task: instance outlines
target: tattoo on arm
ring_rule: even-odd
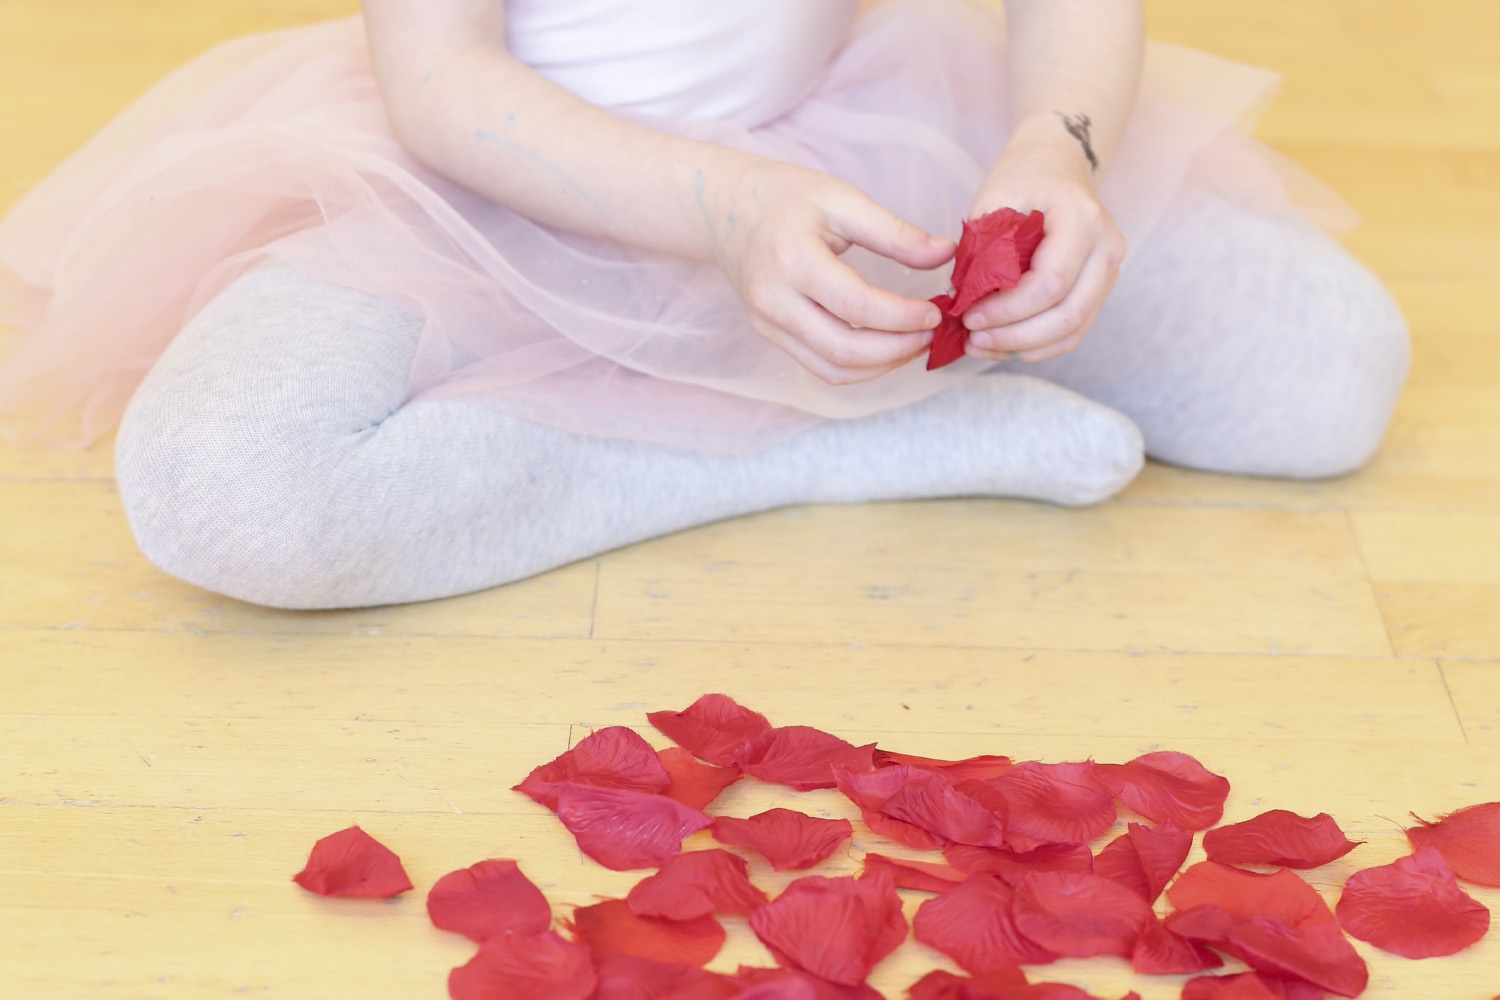
[[[1068,133],[1078,140],[1087,159],[1092,171],[1097,172],[1099,164],[1091,145],[1090,134],[1091,120],[1087,114],[1068,115],[1061,112],[1055,112],[1062,121]]]

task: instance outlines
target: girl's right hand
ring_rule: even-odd
[[[940,314],[931,302],[913,299],[871,286],[838,256],[857,245],[916,269],[933,269],[950,260],[957,248],[952,241],[934,237],[876,204],[855,187],[816,171],[772,161],[758,160],[731,175],[725,185],[699,184],[699,209],[714,238],[716,257],[748,308],[754,328],[824,381],[837,385],[870,380],[909,362],[927,348]]]

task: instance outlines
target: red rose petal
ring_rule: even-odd
[[[532,935],[504,934],[489,938],[467,964],[451,971],[448,982],[449,994],[455,1000],[514,1000],[545,997],[549,1000],[586,1000],[594,993],[596,978],[589,950],[550,931]]]
[[[1345,938],[1336,921],[1318,916],[1294,925],[1269,916],[1235,917],[1217,905],[1203,904],[1171,915],[1165,922],[1168,929],[1182,936],[1208,944],[1241,960],[1258,972],[1279,978],[1304,981],[1342,996],[1358,996],[1369,982],[1366,965]],[[1291,874],[1285,868],[1277,874]]]
[[[1184,984],[1181,1000],[1325,1000],[1323,991],[1308,983],[1284,980],[1255,973],[1242,973],[1236,975],[1195,978]]]
[[[1381,949],[1411,959],[1451,955],[1466,948],[1483,938],[1490,925],[1490,910],[1459,889],[1453,873],[1434,848],[1428,847],[1388,865],[1359,871],[1347,880],[1335,911],[1339,922],[1346,932]]]
[[[1127,886],[1138,892],[1148,903],[1153,903],[1165,887],[1177,873],[1191,849],[1193,834],[1178,831],[1168,825],[1153,828],[1130,822],[1126,832],[1105,846],[1093,860],[1093,873]]]
[[[543,894],[520,870],[513,860],[486,860],[468,868],[452,872],[440,878],[428,893],[427,906],[431,922],[440,929],[457,932],[479,942],[501,933],[523,935],[539,933],[549,928],[552,920],[551,907]]]
[[[869,851],[864,858],[864,865],[861,877],[871,876],[881,871],[899,888],[942,893],[967,880],[968,874],[950,865],[889,857]]]
[[[741,995],[741,987],[733,978],[708,971],[698,966],[685,963],[666,963],[636,956],[610,956],[597,963],[598,987],[592,1000],[730,1000]]]
[[[294,881],[308,891],[324,896],[351,898],[389,898],[412,889],[412,885],[397,856],[356,825],[317,840],[304,869],[292,877]]]
[[[975,219],[965,221],[955,259],[953,282],[955,290],[954,314],[961,315],[975,302],[994,291],[1002,291],[1014,287],[1030,267],[1033,254],[1044,236],[1044,214],[1038,210],[1025,215],[1009,208],[1003,208]]]
[[[880,994],[866,984],[845,985],[837,984],[796,969],[765,969],[740,967],[736,977],[748,986],[746,991],[735,995],[735,1000],[885,1000]]]
[[[737,766],[721,767],[701,762],[687,751],[678,746],[659,751],[657,755],[671,778],[671,784],[661,793],[694,809],[704,810],[729,786],[736,783],[744,774]]]
[[[852,837],[853,829],[849,820],[815,818],[794,810],[777,807],[744,819],[720,816],[714,818],[712,832],[714,838],[722,843],[749,848],[764,856],[777,871],[809,868],[828,858],[838,847]]]
[[[1309,819],[1285,810],[1271,810],[1246,821],[1209,830],[1204,836],[1203,845],[1209,859],[1226,864],[1259,864],[1301,869],[1315,868],[1343,856],[1359,845],[1347,839],[1332,817],[1323,812]]]
[[[632,910],[640,915],[679,920],[685,920],[714,913],[748,914],[768,901],[766,895],[749,881],[745,859],[721,850],[706,850],[680,854],[666,861],[659,872],[644,879],[630,890],[627,900]]]
[[[1053,843],[1086,843],[1103,834],[1115,821],[1117,814],[1110,791],[1095,779],[1093,765],[1086,762],[1051,764],[1029,761],[1018,764],[1004,775],[985,783],[1003,795],[1009,806],[1006,842],[1020,852]]]
[[[890,840],[897,844],[917,850],[937,850],[946,847],[948,842],[916,826],[869,809],[860,811],[862,820],[872,833]]]
[[[1017,966],[1009,969],[971,978],[958,976],[943,970],[935,970],[924,976],[908,989],[908,1000],[1001,1000],[1015,994],[1007,992],[1015,988],[1028,986],[1024,974]]]
[[[741,747],[735,762],[746,773],[766,782],[786,785],[798,791],[835,787],[834,768],[846,768],[851,771],[871,771],[874,744],[858,748],[837,737],[812,727],[789,726],[770,729]]]
[[[964,970],[977,975],[1006,970],[1015,965],[1050,963],[1060,957],[1022,934],[1017,925],[1013,910],[1014,890],[996,877],[978,873],[958,886],[920,905],[913,920],[913,932],[917,940],[948,955]]]
[[[661,711],[648,713],[647,717],[653,726],[680,746],[701,759],[723,766],[733,765],[741,747],[770,729],[770,724],[766,717],[741,706],[728,696],[721,694],[705,694],[682,712]]]
[[[781,965],[793,967],[840,985],[862,984],[877,963],[902,943],[908,933],[899,898],[890,880],[879,876],[867,879],[808,877],[793,881],[781,895],[749,916],[749,924],[756,935],[771,951]]]
[[[1192,756],[1174,751],[1157,751],[1140,756],[1125,764],[1095,764],[1095,772],[1099,779],[1127,808],[1160,824],[1169,823],[1179,830],[1193,832],[1206,829],[1220,820],[1230,787],[1227,780],[1210,772]]]
[[[1131,955],[1132,968],[1138,973],[1150,975],[1170,975],[1194,973],[1221,967],[1224,961],[1200,942],[1184,938],[1169,929],[1155,916],[1140,936]]]
[[[950,779],[955,785],[968,780],[982,781],[997,777],[1011,769],[1015,765],[1009,757],[994,755],[981,755],[959,760],[950,760],[912,755],[877,749],[874,754],[874,763],[877,769],[903,765],[938,771]]]
[[[1500,802],[1490,802],[1461,809],[1433,823],[1416,817],[1420,825],[1404,831],[1415,849],[1430,846],[1438,851],[1459,879],[1485,886],[1500,887]]]
[[[952,296],[941,294],[929,300],[941,311],[939,321],[933,332],[926,369],[935,370],[957,361],[964,356],[969,333],[960,316],[952,313],[954,300]]]
[[[1072,872],[1087,873],[1092,871],[1093,858],[1086,844],[1052,844],[1027,852],[955,845],[944,849],[943,854],[953,866],[966,872],[992,874],[1013,885],[1029,874],[1040,872]]]
[[[574,910],[571,927],[576,939],[586,946],[597,962],[611,956],[636,956],[660,962],[704,965],[718,953],[726,937],[723,927],[710,915],[680,921],[638,915],[624,899],[611,899]]]
[[[1139,937],[1155,919],[1149,904],[1134,891],[1111,880],[1093,874],[1057,872],[1029,875],[1017,884],[1012,908],[1017,928],[1025,936],[1048,950],[1064,956],[1085,958],[1103,954],[1130,958]]]
[[[1165,891],[1167,896],[1180,912],[1207,904],[1217,906],[1235,920],[1260,916],[1271,917],[1291,925],[1312,922],[1337,923],[1320,895],[1303,879],[1290,870],[1282,869],[1270,874],[1258,874],[1206,860],[1189,868]]]
[[[615,726],[598,730],[552,761],[533,770],[523,782],[514,788],[555,812],[557,808],[557,788],[564,783],[591,785],[608,788],[620,788],[653,793],[661,792],[671,784],[671,776],[658,758],[655,750],[640,735],[625,727]]]
[[[682,840],[691,833],[709,826],[713,821],[710,816],[663,796],[624,789],[570,784],[564,784],[558,787],[558,817],[576,839],[581,850],[607,868],[625,870],[657,867],[680,852]]]
[[[1005,843],[1004,818],[959,789],[940,771],[904,765],[895,765],[875,771],[858,773],[836,768],[834,774],[840,790],[863,809],[875,811],[925,831],[944,842],[1000,847]],[[1006,808],[1004,799],[996,796],[998,807]]]

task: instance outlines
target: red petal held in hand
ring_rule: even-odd
[[[1011,208],[1003,208],[975,219],[965,221],[955,259],[953,282],[955,293],[954,312],[961,316],[975,302],[994,291],[1002,291],[1014,287],[1031,265],[1032,258],[1044,235],[1044,214],[1037,210],[1023,216]]]
[[[602,788],[585,785],[563,784],[559,789],[558,817],[575,837],[581,850],[599,863],[616,871],[658,867],[681,851],[681,841],[691,833],[709,826],[713,821],[711,817],[663,796],[623,789]]]
[[[906,765],[940,772],[956,785],[967,780],[983,781],[1000,776],[1015,765],[1009,757],[994,755],[981,755],[960,760],[947,760],[899,753],[876,748],[873,761],[878,770],[899,765]]]
[[[1093,765],[1087,762],[1049,764],[1030,761],[1018,764],[1004,775],[985,784],[1000,792],[1010,806],[1005,840],[1014,850],[1027,851],[1051,843],[1086,843],[1106,832],[1118,816],[1110,792],[1093,778]]]
[[[939,369],[964,357],[969,333],[960,316],[952,314],[953,298],[947,295],[938,295],[929,300],[940,309],[939,323],[934,329],[926,367],[929,371]]]
[[[294,881],[308,891],[328,897],[363,898],[390,898],[411,889],[412,885],[397,856],[356,825],[322,838],[315,843],[305,868],[293,877]]]
[[[611,956],[599,962],[596,967],[598,986],[592,1000],[730,1000],[740,995],[741,987],[733,978],[708,971],[700,967],[684,963],[665,963],[635,956]]]
[[[1092,871],[1093,859],[1087,844],[1053,844],[1027,852],[956,845],[943,849],[944,856],[953,866],[965,872],[992,874],[1013,885],[1029,874],[1040,872],[1069,872],[1088,873]]]
[[[1130,822],[1125,833],[1112,841],[1094,858],[1093,873],[1112,880],[1135,890],[1149,903],[1153,903],[1165,887],[1177,873],[1191,849],[1192,834],[1177,831],[1169,825],[1153,828]]]
[[[657,756],[671,778],[671,783],[661,794],[697,810],[704,810],[728,787],[743,777],[743,772],[736,766],[721,767],[700,762],[687,751],[675,746],[659,751]]]
[[[1210,830],[1204,835],[1203,845],[1209,859],[1226,864],[1258,864],[1300,869],[1316,868],[1343,856],[1359,845],[1347,839],[1332,817],[1323,812],[1309,819],[1285,810],[1271,810],[1246,821]]]
[[[1230,787],[1227,780],[1210,772],[1191,756],[1173,751],[1157,751],[1140,756],[1125,764],[1094,764],[1096,776],[1127,808],[1157,823],[1169,823],[1179,830],[1193,832],[1206,829],[1220,820]]]
[[[469,868],[449,873],[438,880],[428,894],[427,907],[431,921],[436,928],[457,932],[478,942],[503,933],[527,935],[548,930],[552,919],[551,907],[542,893],[519,869],[515,861],[507,860],[485,860]]]
[[[593,995],[597,980],[588,948],[565,940],[555,933],[548,931],[533,935],[504,934],[488,939],[467,964],[451,971],[448,982],[449,994],[455,1000],[585,1000]]]
[[[720,816],[714,818],[712,834],[719,842],[748,848],[764,856],[776,870],[807,869],[824,860],[853,835],[852,825],[848,820],[815,818],[793,810],[777,807],[744,819]]]
[[[591,906],[576,908],[571,925],[575,938],[587,947],[597,962],[611,956],[633,956],[671,963],[677,962],[701,966],[713,959],[723,945],[726,935],[722,926],[709,915],[683,921],[641,916],[633,912],[626,900],[612,899]]]
[[[1500,801],[1466,807],[1431,823],[1416,817],[1420,825],[1404,831],[1415,849],[1430,845],[1438,851],[1459,879],[1485,886],[1500,887]]]
[[[1460,890],[1451,870],[1434,848],[1427,847],[1390,865],[1363,870],[1348,878],[1335,911],[1339,922],[1347,933],[1386,951],[1412,959],[1451,955],[1468,947],[1484,937],[1490,925],[1489,909]]]
[[[866,879],[808,877],[793,881],[777,899],[755,911],[748,919],[753,932],[770,950],[779,964],[802,970],[834,983],[849,986],[862,984],[876,964],[904,941],[908,930],[899,899],[890,880],[879,876]]]
[[[705,694],[682,712],[661,711],[648,713],[647,717],[653,726],[680,746],[700,758],[715,764],[726,766],[734,764],[740,747],[772,728],[765,716],[745,708],[724,694]]]
[[[1325,995],[1322,990],[1308,983],[1284,980],[1252,973],[1244,973],[1235,975],[1195,978],[1184,984],[1181,1000],[1324,1000]]]
[[[1017,927],[1012,906],[1015,891],[995,877],[979,873],[951,890],[920,904],[913,921],[913,932],[917,940],[948,955],[964,970],[976,975],[1006,970],[1015,965],[1050,963],[1060,957],[1023,935]]]
[[[741,748],[736,761],[745,773],[767,782],[786,785],[798,791],[835,787],[834,769],[842,767],[855,772],[872,770],[874,744],[857,748],[843,740],[815,728],[803,726],[790,726],[770,729]]]
[[[899,888],[942,893],[967,880],[968,874],[950,865],[889,857],[869,851],[865,856],[861,877],[872,877],[877,873],[884,873]]]
[[[1112,881],[1093,874],[1043,873],[1027,876],[1017,884],[1012,908],[1017,928],[1029,939],[1062,956],[1085,958],[1100,955],[1130,957],[1140,936],[1155,919],[1149,904],[1133,891]]]
[[[552,761],[533,770],[524,781],[512,789],[522,792],[553,811],[557,811],[557,790],[559,785],[567,783],[626,789],[655,793],[661,792],[671,784],[671,777],[658,758],[655,750],[639,735],[626,727],[615,726],[598,730]]]
[[[632,910],[639,915],[684,920],[715,913],[748,914],[768,901],[766,895],[749,881],[745,859],[725,851],[715,849],[681,854],[668,860],[657,874],[646,877],[630,890],[627,899]]]

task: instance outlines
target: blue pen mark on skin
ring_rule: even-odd
[[[714,241],[717,250],[721,252],[733,235],[736,227],[736,217],[732,212],[727,216],[725,231],[721,234],[710,215],[705,200],[705,181],[703,171],[700,167],[695,172],[694,178],[696,205],[702,218]]]
[[[424,76],[423,80],[421,82],[421,87],[426,87],[432,78],[433,71],[429,69]]]
[[[576,194],[606,219],[611,219],[611,214],[563,170],[551,162],[532,151],[485,130],[475,131],[475,136],[482,141],[506,149],[533,160],[551,172],[562,181]]]

